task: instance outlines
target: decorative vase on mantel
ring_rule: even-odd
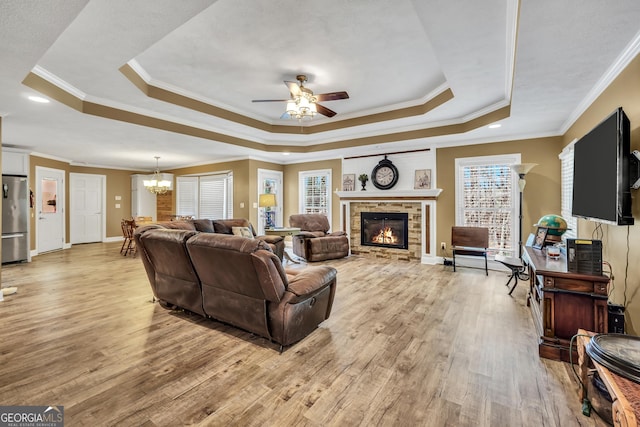
[[[360,174],[358,178],[361,183],[362,186],[361,191],[366,191],[366,184],[368,180],[368,175],[366,174]]]

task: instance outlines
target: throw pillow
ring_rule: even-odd
[[[233,228],[232,226],[232,231],[233,235],[241,236],[244,237],[252,239],[254,238],[253,234],[250,229],[249,227],[238,227],[234,226]]]

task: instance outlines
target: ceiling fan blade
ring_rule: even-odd
[[[316,104],[317,113],[321,114],[328,117],[332,117],[336,115],[337,113],[317,103]]]
[[[317,100],[322,102],[324,101],[328,101],[344,99],[348,99],[349,97],[348,93],[345,91],[342,91],[338,92],[334,92],[316,95]]]
[[[302,92],[301,91],[299,86],[298,83],[289,81],[284,81],[285,85],[288,87],[292,97],[300,96]]]
[[[288,101],[288,99],[272,100],[263,99],[261,100],[252,100],[252,102],[286,102]]]

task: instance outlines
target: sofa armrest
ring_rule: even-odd
[[[284,237],[275,235],[259,235],[261,236],[256,236],[256,239],[261,240],[267,243],[271,244],[275,244],[280,242],[284,240]]]
[[[295,237],[302,238],[315,238],[319,236],[316,236],[313,232],[307,231],[301,231],[297,234],[293,236]]]
[[[327,236],[345,236],[346,234],[346,232],[342,231],[336,231],[334,232],[328,233]]]
[[[337,271],[335,268],[328,266],[314,266],[312,267],[308,267],[291,277],[288,284],[287,291],[291,292],[301,299],[304,299],[330,284],[336,280]]]

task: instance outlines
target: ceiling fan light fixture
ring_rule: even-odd
[[[283,100],[275,99],[260,99],[251,102],[286,102],[286,107],[285,112],[281,115],[281,119],[291,118],[300,121],[307,118],[313,118],[317,113],[329,117],[335,116],[336,112],[322,105],[317,102],[331,101],[343,99],[348,99],[349,95],[345,91],[320,94],[315,96],[313,92],[302,84],[307,81],[306,75],[296,75],[297,83],[286,81],[284,83],[289,89],[290,95],[290,99]]]
[[[298,109],[297,108],[296,101],[294,100],[289,100],[287,103],[286,109],[286,113],[293,117],[296,113],[297,114]]]

